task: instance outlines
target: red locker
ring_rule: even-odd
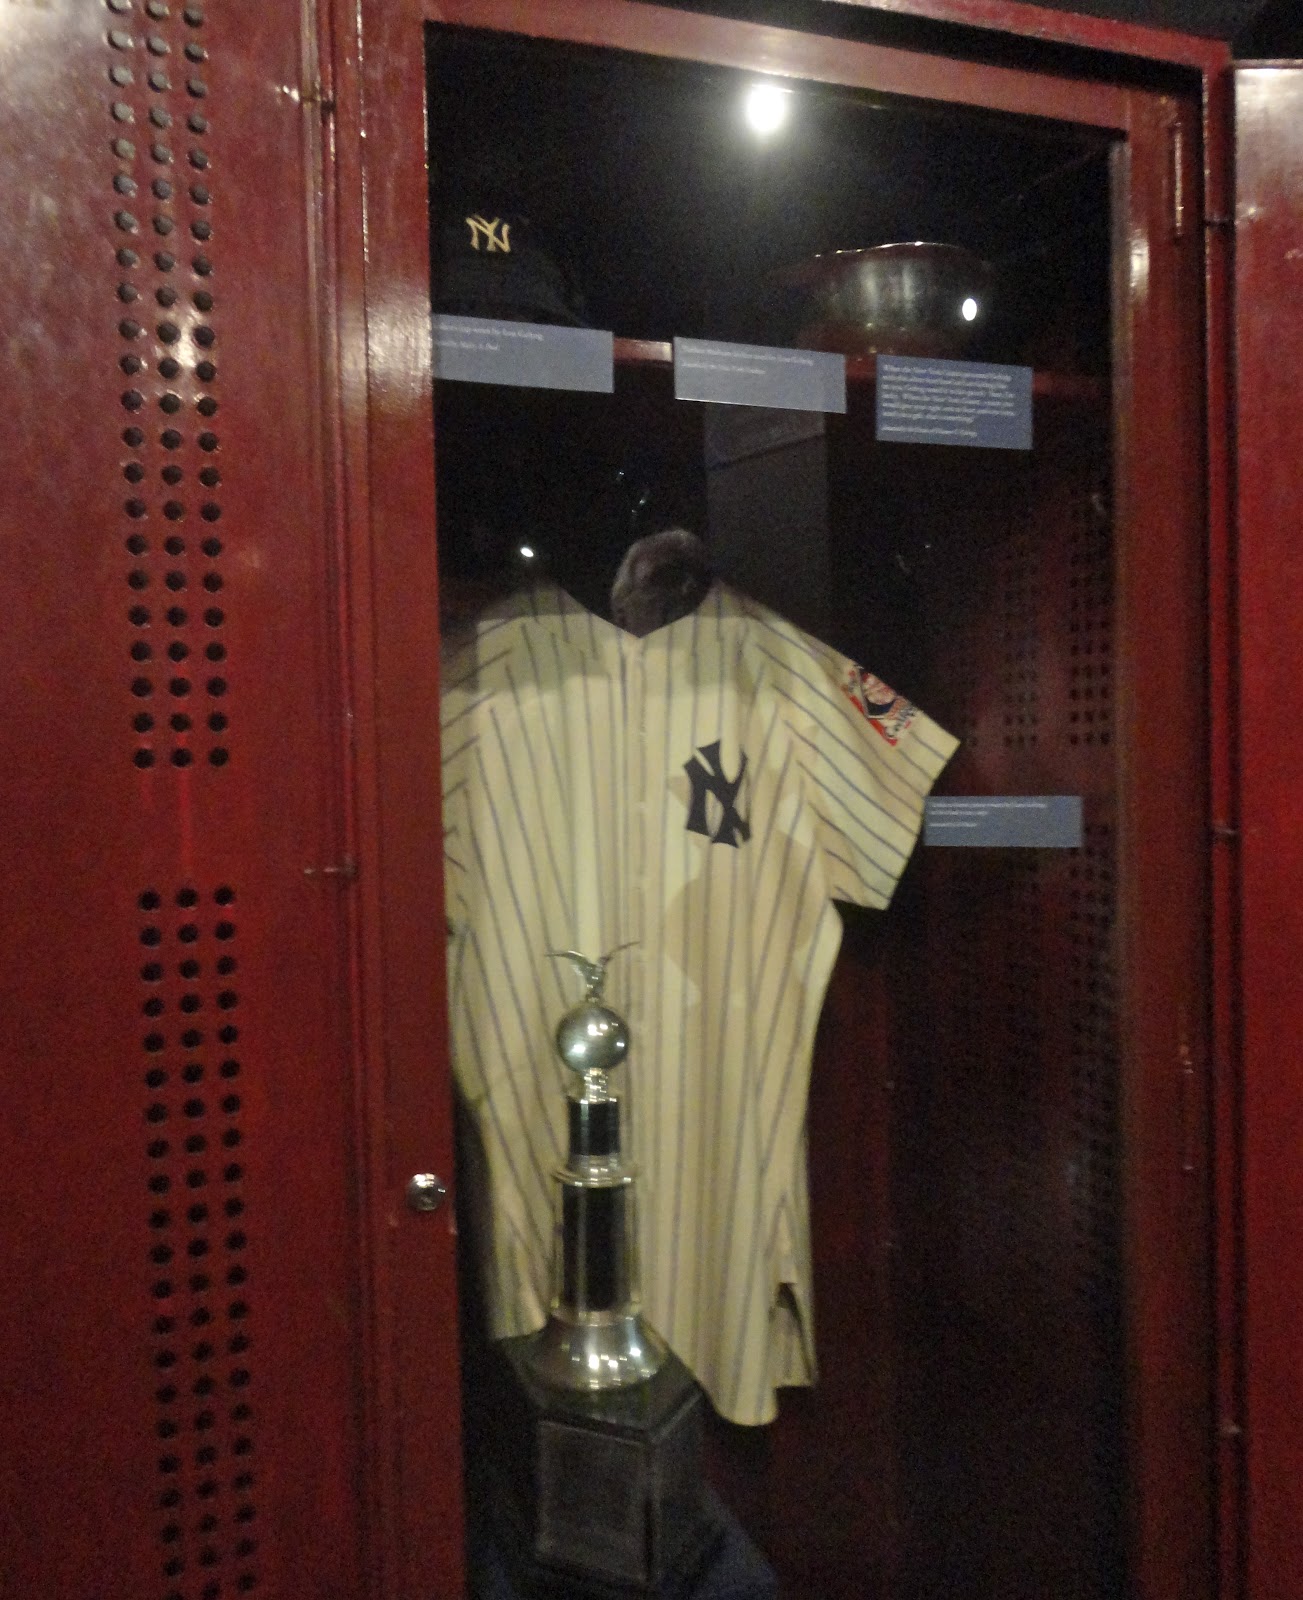
[[[1291,1135],[1297,917],[1290,894],[1292,553],[1297,428],[1288,395],[1298,223],[1297,73],[1262,67],[1240,73],[1237,542],[1230,539],[1229,62],[1219,45],[991,0],[903,0],[822,8],[818,32],[624,3],[370,0],[295,9],[234,0],[12,0],[0,25],[0,211],[6,489],[1,495],[6,929],[0,1596],[206,1600],[233,1595],[454,1598],[465,1591],[454,1205],[414,1207],[410,1178],[455,1179],[444,1017],[437,706],[438,560],[431,361],[426,42],[447,25],[815,82],[1092,128],[1112,143],[1114,346],[1107,398],[1091,412],[1050,379],[1037,392],[1046,445],[995,549],[989,610],[960,613],[952,660],[984,665],[967,699],[939,656],[925,674],[970,749],[961,776],[977,787],[1077,772],[1096,805],[1085,853],[1047,866],[926,860],[886,939],[853,925],[824,1020],[821,1062],[886,1050],[949,1063],[944,1078],[857,1079],[855,1105],[887,1131],[818,1175],[828,1388],[796,1399],[769,1435],[717,1438],[712,1468],[799,1594],[831,1583],[817,1549],[859,1560],[885,1600],[946,1569],[1010,1597],[1033,1578],[1057,1592],[1080,1550],[1139,1596],[1291,1597],[1298,1587]],[[997,1409],[1055,1381],[1055,1365],[1084,1384],[1082,1402],[984,1464]],[[1069,745],[1069,716],[1106,654],[1110,747]],[[1019,743],[1007,723],[1029,662],[1044,674],[1042,743]],[[935,1443],[950,1428],[970,1454],[952,1500],[906,1431]],[[945,1003],[924,1025],[890,1011],[889,992],[920,970]],[[1089,520],[1095,445],[1113,458],[1113,541]],[[1111,1320],[1102,1344],[1068,1315],[1104,1282]],[[967,1319],[956,1342],[918,1310],[942,1286]],[[969,908],[963,972],[928,914]],[[895,1319],[865,1344],[848,1280]],[[656,393],[666,374],[631,348],[622,380]],[[1031,986],[1044,1027],[1009,1022],[1007,999]],[[1023,1320],[1005,1316],[1017,1271],[1036,1281]],[[837,1100],[814,1101],[814,1124],[835,1142]],[[928,1193],[912,1176],[942,1155],[949,1176]],[[953,1549],[929,1545],[928,1518],[952,1518]],[[979,1374],[998,1339],[1009,1357],[991,1386]],[[1072,659],[1038,641],[1075,627]],[[1030,1487],[1044,1446],[1043,1506]]]

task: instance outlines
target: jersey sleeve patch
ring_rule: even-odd
[[[888,744],[895,746],[917,715],[917,708],[876,676],[853,663],[847,663],[841,686],[843,692],[859,712]]]

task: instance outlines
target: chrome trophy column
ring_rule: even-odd
[[[549,952],[551,957],[570,961],[586,985],[582,999],[559,1020],[555,1044],[568,1073],[568,1156],[554,1173],[558,1186],[551,1310],[548,1321],[529,1348],[527,1363],[541,1380],[555,1387],[589,1393],[622,1388],[648,1381],[667,1360],[666,1346],[640,1315],[635,1189],[636,1166],[623,1158],[620,1102],[611,1089],[610,1076],[629,1053],[627,1024],[602,999],[607,965],[622,946],[594,962],[575,951]]]

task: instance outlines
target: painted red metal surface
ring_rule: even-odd
[[[1206,415],[1208,503],[1209,757],[1211,840],[1211,1099],[1215,1252],[1216,1395],[1219,1600],[1238,1600],[1242,1592],[1243,1480],[1240,1308],[1239,1284],[1242,1270],[1239,1241],[1240,1133],[1239,1121],[1238,808],[1235,715],[1238,642],[1234,616],[1233,469],[1234,421],[1232,381],[1231,75],[1228,71],[1205,77],[1203,210],[1205,222]]]
[[[1070,45],[1114,55],[1128,55],[1149,61],[1191,66],[1203,73],[1221,72],[1230,54],[1223,43],[1162,28],[1120,22],[1066,11],[1051,10],[1017,0],[835,0],[865,10],[915,18],[929,22],[946,22],[1009,34],[1022,39]]]
[[[758,24],[731,22],[629,1],[611,9],[595,6],[588,0],[549,0],[523,7],[517,0],[427,0],[423,10],[428,20],[565,40],[578,44],[611,45],[642,52],[836,84],[870,85],[881,92],[1074,121],[1087,126],[1121,128],[1126,124],[1124,94],[1107,83],[1080,83],[1068,77],[1038,80],[1011,68],[966,62],[961,73],[948,59],[877,45],[862,44]]]
[[[1303,762],[1299,741],[1288,732],[1300,696],[1297,651],[1303,564],[1297,533],[1303,473],[1296,377],[1303,354],[1303,327],[1297,314],[1303,258],[1303,67],[1245,66],[1236,73],[1236,341],[1239,689],[1237,721],[1241,843],[1244,1417],[1247,1481],[1246,1594],[1254,1600],[1282,1600],[1303,1590],[1303,1436],[1297,1423],[1303,1403],[1303,1374],[1298,1355],[1298,1309],[1303,1296],[1303,1188],[1298,1155],[1303,1135],[1299,1042],[1303,1013],[1303,840]]]
[[[1127,381],[1119,398],[1120,518],[1126,533],[1118,568],[1119,709],[1127,755],[1119,771],[1121,809],[1122,939],[1119,955],[1126,997],[1125,1046],[1136,1066],[1123,1103],[1127,1213],[1129,1428],[1136,1450],[1131,1488],[1136,1592],[1145,1595],[1210,1593],[1213,1581],[1211,1431],[1208,1407],[1212,1380],[1208,1126],[1208,719],[1205,699],[1189,695],[1189,675],[1207,662],[1202,316],[1203,242],[1195,208],[1175,209],[1172,152],[1195,149],[1196,109],[1165,97],[1138,97],[1115,254],[1119,334]]]
[[[367,1213],[376,1296],[377,1529],[385,1595],[455,1600],[465,1590],[456,1269],[456,1198],[445,992],[438,695],[438,601],[434,538],[432,386],[424,129],[424,44],[419,7],[365,3],[340,18],[333,90],[337,106],[337,291],[339,438],[348,587],[345,622],[354,695],[355,797],[360,890],[360,1049],[366,1065],[361,1103],[371,1182]],[[450,1191],[441,1213],[420,1217],[405,1207],[403,1185],[417,1171],[436,1171]]]
[[[0,32],[5,432],[0,583],[13,623],[4,630],[4,1111],[0,1124],[5,1315],[0,1320],[0,1590],[7,1596],[159,1600],[214,1592],[349,1597],[365,1592],[358,1414],[360,1323],[353,1101],[348,1043],[341,846],[329,550],[323,534],[317,367],[308,285],[307,172],[298,19],[280,7],[7,6]]]

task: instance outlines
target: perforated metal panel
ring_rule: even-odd
[[[80,0],[74,7],[8,7],[0,33],[0,225],[9,244],[0,263],[10,477],[0,508],[0,583],[16,622],[2,641],[6,748],[23,754],[5,770],[7,916],[2,968],[8,1033],[0,1246],[11,1294],[0,1339],[0,1381],[10,1397],[0,1449],[0,1594],[139,1600],[220,1600],[246,1593],[313,1596],[362,1594],[359,1387],[363,1370],[354,1111],[341,883],[320,871],[340,859],[332,558],[323,494],[307,187],[312,112],[302,106],[299,15],[236,1]]]
[[[909,1021],[897,1150],[905,1593],[1099,1600],[1118,1594],[1122,1580],[1123,1431],[1118,1000],[1114,951],[1118,909],[1114,830],[1117,781],[1111,744],[1114,549],[1110,523],[1107,433],[1086,413],[1064,416],[1040,407],[1037,452],[978,549],[956,545],[926,569],[925,613],[946,616],[945,639],[931,675],[934,702],[965,740],[946,781],[949,792],[1082,794],[1087,825],[1083,850],[928,850],[901,913],[910,922],[895,980],[924,998]]]

